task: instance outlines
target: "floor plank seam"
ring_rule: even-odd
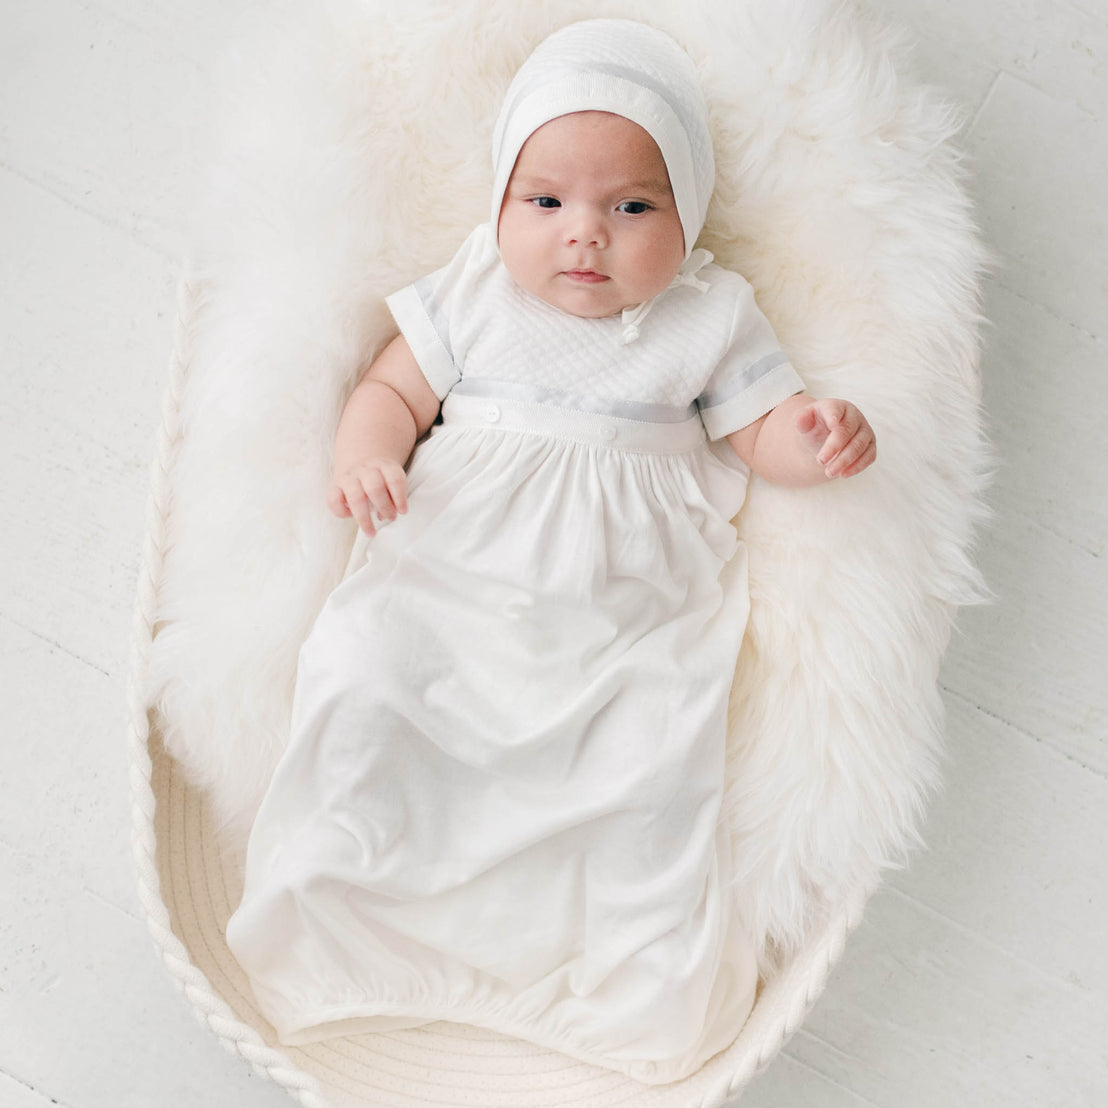
[[[1006,726],[1023,736],[1050,750],[1055,754],[1097,777],[1108,780],[1108,772],[1085,762],[1071,753],[1061,748],[1045,737],[1038,735],[980,704],[974,699],[969,697],[948,685],[940,682],[939,687],[944,694],[948,694],[989,718]]]
[[[1025,294],[1005,283],[1000,277],[994,276],[990,281],[1009,295],[1034,308],[1041,311],[1055,321],[1100,345],[1104,342],[1101,336],[1087,329],[1074,321],[1063,316],[1047,305]],[[1004,258],[1001,263],[1003,269]]]
[[[23,1080],[5,1068],[0,1068],[0,1075],[9,1080],[14,1084],[40,1098],[47,1104],[56,1105],[60,1108],[75,1108],[67,1102],[54,1098],[33,1085]]]
[[[962,134],[967,138],[972,135],[982,114],[992,98],[1004,70],[998,69],[994,74],[986,90],[969,121],[962,130]]]
[[[1070,979],[1066,976],[1061,976],[1044,969],[1031,959],[1018,954],[992,939],[985,933],[959,921],[935,908],[912,894],[890,882],[887,886],[893,893],[914,905],[924,913],[944,922],[964,936],[973,940],[1031,971],[1030,975],[1043,979],[1053,985],[1061,985],[1067,990],[1088,996],[1090,992],[1088,988]]]
[[[45,643],[52,648],[85,665],[106,677],[113,678],[113,673],[87,658],[69,649],[51,637],[29,626],[8,614],[0,612],[0,620],[4,621]]]
[[[884,1108],[879,1103],[871,1100],[855,1090],[842,1084],[816,1066],[799,1057],[793,1050],[785,1048],[782,1053],[802,1068],[816,1075],[838,1090],[847,1094],[862,1104],[875,1108]]]
[[[0,168],[32,187],[40,190],[61,203],[74,212],[92,219],[101,225],[111,230],[125,235],[128,240],[149,250],[162,260],[172,264],[177,260],[174,252],[157,246],[142,235],[137,227],[116,221],[103,213],[78,203],[70,196],[41,179],[19,169],[7,161],[0,159]]]

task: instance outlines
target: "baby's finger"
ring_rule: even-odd
[[[402,467],[398,466],[389,470],[384,473],[387,489],[397,512],[403,514],[408,511],[407,494],[407,484],[406,473]]]
[[[871,440],[866,449],[859,459],[839,473],[841,477],[851,477],[861,472],[874,462],[876,458],[876,443]]]
[[[350,517],[352,514],[347,504],[345,496],[342,490],[339,486],[335,485],[327,492],[326,502],[332,513],[342,518]]]
[[[826,465],[851,440],[858,428],[860,420],[856,417],[852,418],[852,411],[850,406],[841,401],[830,400],[821,402],[821,414],[830,431],[817,456],[818,463]]]
[[[860,458],[873,441],[873,436],[865,431],[858,431],[827,464],[826,472],[829,477],[836,477],[842,475],[846,469]]]
[[[796,428],[801,434],[806,436],[812,433],[816,429],[819,422],[818,407],[814,404],[810,404],[800,409],[796,416]]]
[[[838,425],[826,438],[817,456],[817,461],[823,465],[829,465],[854,437],[854,432],[845,425]]]
[[[354,478],[348,478],[342,486],[346,501],[352,515],[357,522],[361,530],[371,537],[376,533],[371,518],[371,505],[364,489],[359,481]]]
[[[828,433],[828,428],[822,418],[816,405],[812,404],[800,410],[796,417],[795,426],[808,448],[814,453],[818,453],[827,437]]]
[[[377,514],[379,519],[383,521],[390,521],[395,518],[396,512],[385,476],[380,469],[374,469],[370,473],[363,475],[362,482],[370,503]]]

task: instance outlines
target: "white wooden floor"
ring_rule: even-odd
[[[992,497],[998,514],[979,556],[999,602],[965,612],[942,674],[950,720],[947,786],[928,823],[929,848],[877,896],[813,1016],[743,1099],[743,1108],[1103,1108],[1108,1102],[1108,484],[1105,464],[1108,316],[1108,0],[871,0],[918,35],[918,73],[947,89],[968,108],[962,143],[969,155],[982,224],[1004,262],[987,290],[986,400],[1004,465]],[[0,1108],[263,1107],[290,1103],[283,1092],[254,1078],[196,1024],[154,955],[132,887],[125,743],[125,683],[132,597],[141,545],[147,474],[172,335],[175,279],[208,77],[231,20],[250,0],[0,0],[0,635],[3,753],[0,787]]]

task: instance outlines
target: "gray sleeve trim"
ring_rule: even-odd
[[[434,298],[428,278],[424,278],[386,297],[385,302],[433,391],[441,401],[460,378],[449,345],[449,333],[445,318]]]
[[[805,389],[804,383],[787,359],[782,356],[761,372],[743,389],[725,389],[726,397],[714,404],[707,405],[699,398],[700,414],[709,438],[715,440],[749,425],[789,397]],[[752,369],[770,359],[761,359]]]
[[[702,408],[711,408],[720,405],[739,393],[749,388],[762,377],[779,366],[788,362],[787,356],[781,351],[776,351],[759,359],[747,368],[743,373],[732,378],[720,389],[706,389],[697,399],[697,404]]]

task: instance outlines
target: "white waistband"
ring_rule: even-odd
[[[482,426],[491,429],[527,432],[568,439],[634,452],[679,453],[691,450],[706,441],[707,436],[699,416],[677,422],[650,422],[542,403],[500,397],[470,396],[450,392],[442,404],[443,427]]]

